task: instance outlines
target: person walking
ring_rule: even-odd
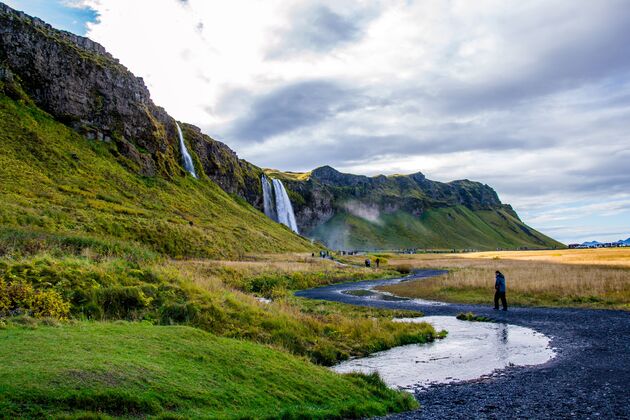
[[[380,258],[377,257],[375,260],[376,266],[376,268],[379,268],[380,264]]]
[[[494,309],[497,310],[499,309],[499,299],[500,299],[503,307],[503,311],[507,311],[506,290],[506,283],[505,276],[499,271],[495,271],[495,286],[494,305]]]

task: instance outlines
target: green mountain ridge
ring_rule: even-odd
[[[282,179],[289,192],[302,233],[336,249],[361,249],[366,250],[424,248],[459,249],[474,249],[554,248],[565,246],[524,224],[510,205],[503,204],[494,190],[487,185],[468,180],[460,180],[444,183],[429,180],[421,173],[407,175],[377,176],[371,177],[341,173],[328,165],[306,173],[285,173],[275,170],[265,170],[268,175]]]

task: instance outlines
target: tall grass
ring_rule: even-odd
[[[81,256],[58,257],[40,254],[35,256],[0,259],[0,279],[6,287],[15,290],[17,285],[27,285],[35,297],[46,291],[60,297],[70,308],[63,313],[75,319],[148,321],[155,324],[181,324],[194,326],[222,336],[245,339],[270,345],[297,355],[305,356],[317,363],[329,365],[352,356],[358,356],[402,344],[432,341],[436,336],[432,326],[425,324],[401,324],[390,321],[393,316],[418,316],[411,312],[404,313],[323,303],[316,304],[292,297],[289,290],[358,277],[363,278],[386,274],[381,272],[339,266],[329,261],[319,261],[308,257],[287,255],[285,263],[276,258],[268,263],[261,261],[234,262],[208,261],[180,261],[160,260],[140,263],[120,258],[92,259]],[[271,304],[260,303],[252,293],[275,299]],[[15,310],[20,301],[14,299],[6,305],[6,312]],[[30,305],[21,309],[35,313],[39,306]]]
[[[479,258],[474,254],[440,256],[436,255],[407,255],[393,258],[413,265],[419,268],[450,268],[449,274],[435,278],[383,287],[384,290],[403,296],[418,297],[456,302],[491,303],[494,290],[494,273],[496,269],[507,275],[508,299],[512,304],[586,307],[630,309],[630,269],[626,268],[624,261],[620,261],[617,266],[606,264],[628,254],[627,250],[614,251],[604,250],[588,250],[588,253],[575,253],[575,259],[579,255],[583,264],[577,264],[571,251],[565,251],[569,255],[555,251],[537,252],[533,254],[525,253],[482,253]]]

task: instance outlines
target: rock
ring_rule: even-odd
[[[21,87],[36,104],[58,120],[75,129],[88,139],[115,143],[120,154],[127,159],[128,167],[145,176],[171,176],[184,173],[179,162],[181,158],[175,120],[162,108],[154,104],[142,78],[135,76],[107,52],[104,47],[90,39],[55,29],[39,19],[27,15],[0,3],[0,80],[8,81],[17,76]],[[182,124],[187,127],[185,137],[199,157],[205,173],[228,193],[239,195],[262,210],[262,193],[260,182],[261,169],[241,159],[226,145],[211,138],[192,125]]]

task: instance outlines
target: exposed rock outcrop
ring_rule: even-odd
[[[145,176],[172,176],[185,174],[181,167],[175,120],[162,108],[154,104],[142,79],[135,76],[106,51],[104,47],[90,39],[55,29],[41,20],[27,15],[0,3],[0,76],[14,78],[26,94],[41,108],[60,121],[73,128],[90,140],[114,142],[118,152],[134,164],[132,169]],[[253,165],[241,160],[225,145],[201,133],[197,127],[187,125],[187,141],[197,154],[205,173],[227,191],[241,196],[261,209],[262,192],[256,180],[261,171]]]
[[[294,197],[294,205],[299,226],[307,231],[328,220],[348,202],[359,202],[380,212],[391,213],[402,210],[419,217],[427,209],[462,205],[472,210],[488,210],[498,208],[512,208],[502,204],[494,190],[487,185],[467,180],[461,180],[445,183],[429,180],[421,173],[404,176],[400,175],[386,177],[382,175],[371,177],[342,173],[329,166],[314,169],[307,180],[303,181],[287,179],[283,180],[289,189],[300,197]]]

